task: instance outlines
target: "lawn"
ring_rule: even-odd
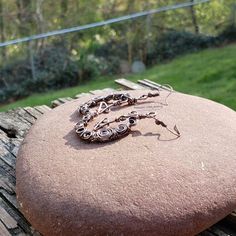
[[[183,56],[164,64],[157,65],[147,70],[143,73],[137,74],[126,75],[125,78],[136,82],[139,79],[149,79],[162,84],[170,84],[175,90],[190,94],[196,95],[208,98],[226,105],[236,110],[236,45],[234,44],[222,48],[210,49],[195,53]],[[116,87],[114,77],[102,77],[89,81],[85,84],[74,87],[56,91],[52,91],[41,94],[36,94],[21,100],[0,107],[0,111],[8,110],[12,108],[28,106],[34,106],[44,104],[50,105],[50,102],[56,98],[70,96],[72,97],[77,94],[83,92],[87,92],[90,90],[100,89],[108,87]]]

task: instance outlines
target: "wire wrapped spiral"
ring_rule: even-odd
[[[174,127],[174,131],[169,130],[166,124],[156,118],[156,112],[151,112],[144,114],[138,114],[135,110],[126,115],[122,115],[110,121],[106,118],[97,123],[93,128],[93,130],[88,130],[87,126],[89,122],[102,113],[109,113],[112,107],[122,106],[120,105],[126,104],[130,106],[147,99],[153,97],[160,96],[159,92],[156,93],[151,93],[145,94],[137,98],[133,98],[128,94],[120,93],[122,94],[110,94],[107,96],[102,96],[94,98],[80,106],[78,110],[79,114],[82,115],[82,119],[75,125],[75,131],[78,136],[83,140],[89,142],[106,142],[122,138],[129,134],[131,131],[131,127],[135,126],[138,120],[145,119],[145,118],[154,119],[156,124],[161,126],[167,129],[176,136],[181,136],[176,126]],[[113,123],[119,123],[117,127],[110,127],[109,125]],[[100,106],[95,111],[91,111],[91,108],[97,107],[95,106]]]

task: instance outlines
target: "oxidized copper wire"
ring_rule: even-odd
[[[165,128],[176,136],[181,136],[176,126],[174,127],[174,131],[168,129],[165,123],[156,118],[156,112],[151,112],[144,114],[140,114],[135,111],[133,111],[126,115],[122,115],[112,120],[108,120],[108,118],[105,118],[94,125],[93,129],[89,130],[87,127],[89,122],[102,113],[109,113],[110,109],[114,107],[120,106],[124,104],[129,105],[134,105],[141,101],[145,100],[152,97],[157,97],[161,93],[157,92],[155,93],[151,93],[145,94],[137,98],[133,98],[128,94],[121,93],[117,94],[112,94],[105,96],[96,97],[80,106],[78,112],[82,115],[82,119],[75,125],[75,130],[77,134],[82,140],[90,142],[106,142],[122,138],[129,134],[131,131],[131,127],[135,126],[138,120],[147,119],[154,119],[156,124],[161,126]],[[119,123],[118,127],[110,127],[109,125],[116,122]],[[98,106],[99,105],[98,109],[94,111],[91,111],[91,108]]]

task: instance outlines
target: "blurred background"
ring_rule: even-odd
[[[54,99],[60,97],[73,96],[81,92],[109,87],[116,87],[114,80],[121,77],[134,81],[141,79],[149,79],[162,84],[170,84],[176,90],[209,98],[224,104],[236,110],[236,0],[211,0],[207,2],[188,7],[165,11],[100,27],[96,27],[86,30],[0,47],[0,111],[21,106],[33,106],[43,104],[49,104]],[[98,22],[139,12],[171,6],[185,2],[198,3],[196,0],[59,0],[0,0],[0,43],[11,40],[51,31]]]

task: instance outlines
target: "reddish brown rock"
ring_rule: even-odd
[[[134,132],[123,139],[104,144],[89,144],[81,142],[75,134],[73,129],[78,117],[75,111],[80,104],[86,101],[88,97],[67,103],[49,112],[36,122],[25,139],[18,156],[16,172],[17,180],[17,192],[22,211],[33,226],[45,235],[143,235],[176,236],[194,235],[220,220],[236,208],[236,113],[227,107],[202,98],[176,93],[172,94],[168,100],[169,105],[161,108],[159,102],[164,100],[166,94],[162,91],[161,98],[155,98],[135,107],[128,107],[112,112],[107,116],[116,116],[120,114],[125,114],[132,110],[143,112],[157,110],[159,119],[167,123],[170,128],[176,124],[182,135],[178,140],[164,129],[155,125],[151,120],[141,120],[135,128]],[[143,91],[129,92],[135,95],[141,95]]]

